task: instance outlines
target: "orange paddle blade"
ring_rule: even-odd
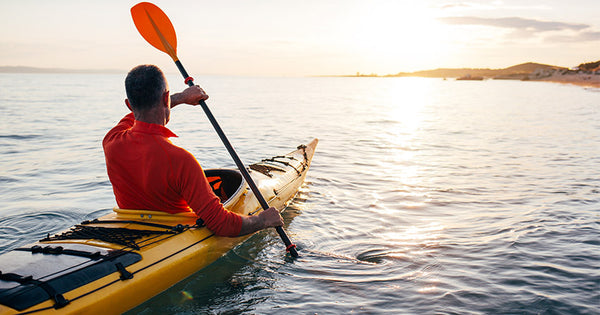
[[[139,32],[146,41],[156,48],[168,54],[174,61],[178,60],[176,51],[177,47],[177,40],[174,28],[171,22],[167,16],[160,8],[153,4],[148,2],[141,2],[131,8],[131,12],[134,23]]]

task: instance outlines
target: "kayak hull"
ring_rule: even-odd
[[[115,209],[112,213],[92,221],[84,222],[69,230],[0,256],[0,310],[0,314],[13,314],[25,312],[44,313],[80,313],[93,314],[122,313],[140,304],[210,264],[252,235],[230,238],[217,236],[197,222],[196,214],[190,213],[170,214],[158,211]],[[286,155],[264,160],[250,166],[250,174],[270,206],[282,211],[291,201],[304,181],[318,141],[314,141]],[[258,201],[241,177],[229,171],[222,171],[237,178],[239,182],[228,189],[229,197],[223,203],[228,210],[243,215],[254,215],[262,211]],[[78,229],[87,233],[111,233],[116,235],[87,238],[78,237]],[[12,260],[8,255],[23,255],[31,263],[7,263]],[[44,302],[36,303],[28,296],[34,289],[38,291],[37,296],[46,294]],[[49,257],[62,260],[48,265],[48,272],[39,267]],[[209,180],[222,170],[206,170]],[[73,289],[74,283],[87,280],[94,280]],[[135,241],[121,240],[131,235],[137,235]],[[98,270],[108,273],[100,277]]]

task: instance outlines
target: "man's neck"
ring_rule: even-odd
[[[165,116],[164,111],[159,108],[152,108],[154,109],[143,111],[134,111],[134,116],[136,120],[148,123],[161,125],[164,126],[166,125],[167,121]]]

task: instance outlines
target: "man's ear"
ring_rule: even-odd
[[[170,105],[170,93],[171,92],[167,91],[163,93],[163,102],[165,106],[170,107],[171,103]]]
[[[133,112],[133,111],[128,99],[125,99],[125,103],[126,105],[129,109],[129,110]]]

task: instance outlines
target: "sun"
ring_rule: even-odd
[[[426,64],[444,57],[443,53],[446,48],[446,42],[444,38],[444,26],[436,19],[435,11],[423,6],[419,7],[417,2],[409,2],[391,1],[382,3],[382,5],[371,6],[365,9],[356,25],[355,33],[353,37],[353,49],[364,58],[373,61],[378,69],[388,69],[392,72],[394,66],[404,64],[413,64],[415,69],[405,69],[413,71],[420,69]]]

